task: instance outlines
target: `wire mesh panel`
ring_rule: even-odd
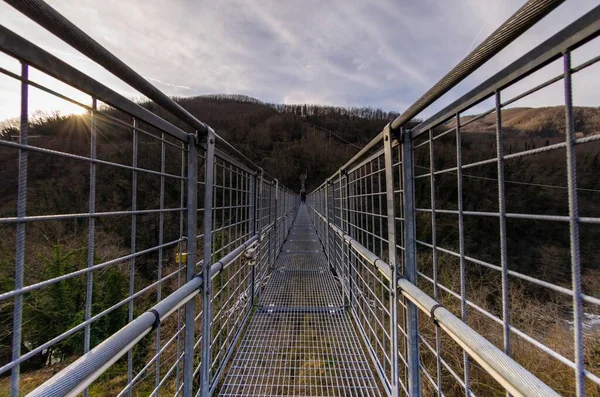
[[[2,70],[3,78],[15,80],[20,85],[21,118],[13,140],[0,139],[2,206],[0,221],[3,237],[0,249],[2,279],[15,281],[3,284],[0,296],[3,317],[1,334],[11,342],[7,344],[10,360],[1,362],[0,374],[11,372],[11,395],[27,392],[51,376],[51,372],[33,382],[29,380],[28,371],[51,365],[60,368],[93,348],[186,282],[185,266],[186,238],[185,222],[188,149],[187,134],[156,116],[147,114],[137,105],[125,102],[123,107],[109,105],[93,95],[87,95],[69,86],[60,84],[42,72],[44,64],[35,69],[23,61],[18,70]],[[143,339],[114,366],[125,375],[110,385],[115,394],[157,390],[176,392],[182,381],[182,312],[178,312],[156,328],[154,334]],[[79,107],[81,115],[37,116],[29,107],[30,102],[53,99]],[[131,107],[143,118],[132,117]]]
[[[214,160],[213,201],[211,263],[217,263],[224,257],[252,237],[250,219],[250,197],[251,191],[250,186],[254,173],[217,155]],[[211,341],[210,345],[211,357],[210,374],[216,379],[223,368],[230,349],[221,347],[233,345],[251,308],[250,302],[252,269],[245,257],[239,256],[211,278]]]
[[[594,395],[600,388],[600,368],[594,353],[597,349],[598,329],[593,323],[599,312],[600,294],[591,284],[597,277],[597,239],[598,167],[592,160],[598,153],[600,136],[585,127],[589,122],[586,108],[576,106],[583,86],[597,71],[597,41],[563,53],[556,47],[545,52],[548,61],[502,85],[487,87],[478,100],[478,110],[473,109],[474,101],[469,98],[452,110],[414,130],[415,139],[416,211],[419,259],[419,286],[504,350],[509,355],[559,392],[566,395]],[[423,324],[421,337],[425,376],[423,388],[448,393],[470,388],[475,394],[488,393],[490,388],[501,389],[455,345],[447,344],[431,324]],[[515,122],[515,117],[523,117],[522,105],[545,100],[555,103],[554,107],[543,109],[548,123],[539,131],[531,130],[525,122]]]

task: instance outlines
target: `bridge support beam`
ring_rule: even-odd
[[[186,282],[188,282],[196,275],[197,251],[197,210],[198,206],[197,199],[198,169],[198,152],[196,136],[191,134],[188,141],[187,178],[187,233],[186,231],[187,241]],[[191,397],[193,393],[194,354],[195,330],[195,299],[191,299],[185,305],[184,357],[183,380],[183,397]]]
[[[204,281],[202,298],[203,302],[202,325],[201,361],[200,382],[200,397],[208,397],[210,394],[210,374],[212,354],[211,353],[211,330],[212,320],[211,289],[212,287],[210,270],[212,265],[212,250],[213,202],[214,169],[215,147],[215,132],[210,128],[206,138],[204,193],[203,234],[203,277]]]
[[[394,181],[392,143],[393,137],[389,128],[386,128],[384,135],[384,158],[385,174],[386,192],[387,228],[389,264],[391,269],[390,286],[390,311],[391,363],[390,385],[391,391],[390,395],[394,397],[399,396],[398,384],[399,380],[399,365],[398,354],[399,350],[398,341],[398,295],[397,288],[398,268],[396,250],[396,230],[394,190]]]
[[[404,140],[401,144],[402,155],[401,168],[398,178],[401,183],[403,198],[395,201],[394,171],[393,166],[394,162],[393,153],[395,143],[393,133],[388,125],[384,131],[384,157],[386,188],[388,243],[389,259],[391,271],[390,290],[390,310],[391,314],[390,323],[391,347],[391,396],[399,396],[399,377],[400,373],[398,356],[399,352],[398,323],[403,320],[398,317],[398,278],[402,275],[412,282],[416,283],[415,209],[414,202],[414,171],[412,141],[409,134],[404,134]],[[408,365],[408,391],[411,396],[420,396],[419,362],[418,319],[417,309],[413,303],[407,301],[406,321],[404,325],[406,327],[408,352],[406,357]],[[398,261],[396,246],[397,239],[395,202],[403,203],[404,240],[400,242],[404,245],[404,268],[402,274]]]
[[[417,285],[416,229],[415,208],[414,169],[414,159],[413,142],[411,134],[407,131],[402,130],[403,141],[402,142],[402,173],[403,187],[404,247],[404,275],[412,284]],[[414,303],[407,301],[406,323],[408,339],[408,374],[409,392],[411,396],[420,396],[420,390],[419,336],[418,319],[418,310]]]
[[[341,199],[340,203],[341,229],[344,233],[349,234],[349,204],[348,173],[345,169],[340,172],[340,195]],[[341,267],[345,264],[345,269],[341,269],[342,272],[346,271],[345,277],[341,277],[346,281],[345,302],[345,306],[352,307],[353,303],[352,295],[351,272],[352,266],[351,264],[349,243],[342,239],[341,240],[342,253],[341,251],[342,258]]]
[[[257,210],[257,184],[260,172],[257,172],[254,176],[249,179],[249,226],[248,224],[250,235],[252,236],[256,235],[257,227],[256,228]],[[250,282],[250,288],[249,305],[250,307],[254,306],[255,300],[256,267],[256,263],[251,269]]]

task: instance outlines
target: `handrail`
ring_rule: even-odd
[[[563,0],[530,0],[516,12],[458,64],[399,116],[390,124],[391,129],[396,130],[402,127],[435,101],[459,83],[512,42],[540,20],[565,1]]]
[[[100,65],[120,79],[146,96],[197,130],[201,134],[208,134],[208,126],[200,121],[172,99],[167,96],[96,41],[42,0],[4,0],[10,5],[89,58]]]
[[[52,397],[75,396],[82,392],[96,379],[160,323],[176,310],[181,307],[198,293],[203,281],[201,276],[197,276],[117,332],[31,392],[27,397]]]
[[[566,0],[530,0],[518,10],[504,23],[461,61],[457,65],[403,112],[400,116],[385,126],[382,131],[349,160],[335,173],[328,180],[338,175],[340,171],[348,168],[382,141],[386,129],[391,129],[395,131],[402,127],[439,98],[461,82],[474,71],[480,67],[500,51],[507,46],[558,6]]]
[[[175,311],[197,295],[203,284],[203,277],[200,273],[167,297],[141,315],[93,349],[68,366],[30,393],[27,397],[44,397],[75,396],[82,392],[95,380],[145,336],[152,331],[165,319]],[[259,240],[259,235],[255,235],[211,266],[210,273],[211,278],[226,268],[243,254],[245,250]]]
[[[424,133],[428,130],[454,117],[460,110],[472,107],[493,96],[496,91],[518,82],[557,59],[567,50],[574,50],[600,35],[600,5],[596,7],[509,65],[438,112],[412,129],[411,133],[414,138]]]

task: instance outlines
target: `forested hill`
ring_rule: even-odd
[[[268,172],[290,188],[294,189],[299,188],[299,175],[306,169],[308,176],[308,188],[312,189],[335,171],[372,138],[391,120],[399,114],[372,108],[352,108],[314,105],[308,104],[274,104],[264,103],[251,97],[218,95],[211,96],[178,99],[179,103],[198,118],[212,126],[218,134],[223,137]]]
[[[208,124],[221,136],[270,174],[292,189],[300,188],[299,175],[306,170],[308,174],[308,187],[313,188],[354,154],[398,114],[368,107],[339,107],[304,104],[269,104],[247,96],[231,95],[212,95],[186,98],[176,98],[177,102],[200,120]],[[37,114],[33,119],[31,135],[41,135],[37,143],[47,147],[80,146],[86,148],[88,140],[87,132],[79,121],[80,117],[42,114]],[[18,135],[18,120],[7,120],[0,123],[0,139]],[[154,103],[140,103],[145,107],[184,129],[190,129]],[[115,145],[124,140],[131,141],[131,135],[114,127],[112,132],[105,128],[104,135],[108,134]],[[104,112],[130,123],[131,118],[115,110],[104,107]]]
[[[237,95],[210,95],[175,99],[197,118],[213,127],[215,131],[266,171],[291,189],[299,188],[299,175],[305,171],[308,175],[307,186],[310,191],[341,166],[355,153],[375,136],[390,121],[399,114],[368,107],[341,107],[306,104],[278,104],[266,103],[252,97]],[[543,108],[518,108],[504,109],[502,117],[505,136],[515,138],[523,144],[535,145],[535,139],[557,138],[564,133],[564,107],[547,107]],[[62,116],[54,114],[34,117],[31,135],[40,135],[40,142],[36,143],[49,148],[68,146],[87,148],[88,137],[77,116]],[[575,107],[576,132],[582,135],[600,134],[600,108]],[[492,113],[471,123],[467,123],[473,116],[463,116],[464,133],[491,133],[495,131],[495,117]],[[18,135],[17,121],[0,121],[0,139]],[[182,128],[190,129],[161,108],[152,103],[140,104]],[[116,128],[111,132],[105,132],[118,147],[120,140],[130,140],[132,136]],[[129,117],[113,109],[105,108],[105,112],[130,123]]]

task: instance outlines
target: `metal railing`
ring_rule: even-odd
[[[600,34],[599,6],[427,120],[414,125],[421,112],[563,1],[531,0],[454,69],[308,197],[309,209],[330,265],[342,286],[345,300],[387,395],[519,395],[594,394],[600,388],[597,329],[587,325],[585,315],[599,315],[600,295],[595,287],[597,258],[593,252],[599,223],[596,149],[600,135],[575,132],[582,116],[573,103],[573,80],[588,73],[600,57],[588,57],[572,66],[571,57]],[[0,375],[11,373],[11,397],[27,393],[42,396],[87,394],[99,377],[116,378],[111,395],[211,395],[216,389],[296,215],[299,198],[260,169],[218,135],[42,1],[5,1],[153,101],[146,105],[129,100],[0,25],[0,50],[18,66],[0,69],[1,75],[16,82],[20,98],[19,141],[0,140],[0,154],[3,196],[15,198],[0,204],[0,270],[14,275],[10,284],[0,283],[2,359]],[[561,81],[564,89],[564,135],[542,144],[502,127],[505,110]],[[59,99],[85,110],[83,116],[49,117],[44,124],[32,120],[29,108],[31,92]],[[47,372],[41,385],[23,381],[20,369],[40,367],[49,362],[65,368],[53,376]],[[517,83],[552,70],[559,62],[563,71],[514,94]],[[490,119],[494,133],[478,134],[474,126]],[[489,110],[468,116],[491,99]],[[566,187],[555,183],[557,174],[567,180]],[[151,104],[168,111],[149,112]],[[48,191],[60,191],[65,201]]]
[[[1,286],[2,339],[10,341],[0,366],[0,375],[11,373],[11,395],[55,396],[85,394],[98,377],[120,374],[110,395],[209,395],[216,388],[265,278],[286,237],[299,203],[299,197],[248,160],[207,126],[155,88],[42,1],[8,2],[154,101],[140,104],[131,101],[0,25],[0,50],[19,65],[15,70],[0,68],[0,74],[19,83],[21,112],[18,141],[0,140],[0,157],[4,165],[2,185],[6,197],[15,197],[1,206],[0,221],[4,243],[0,249],[3,271],[14,274],[14,284]],[[49,117],[43,124],[31,119],[30,95],[48,95],[82,108],[83,116]],[[59,363],[81,356],[40,385],[23,382],[20,369]],[[160,116],[147,110],[153,103],[172,113]],[[28,140],[29,134],[39,135],[37,140]]]
[[[425,121],[414,122],[421,112],[521,33],[498,45],[498,31],[482,44],[485,55],[476,50],[382,132],[308,197],[310,211],[331,265],[341,279],[353,317],[381,379],[390,395],[558,395],[595,395],[600,389],[600,369],[598,365],[598,327],[590,321],[600,313],[600,296],[593,280],[597,280],[597,242],[598,165],[591,159],[597,157],[600,134],[596,131],[580,132],[585,110],[574,106],[573,97],[596,72],[600,56],[588,54],[595,49],[589,42],[600,34],[600,6],[591,11]],[[514,127],[504,127],[503,118],[511,118],[511,108],[533,97],[542,100],[560,86],[565,101],[556,109],[560,134],[534,138]]]

